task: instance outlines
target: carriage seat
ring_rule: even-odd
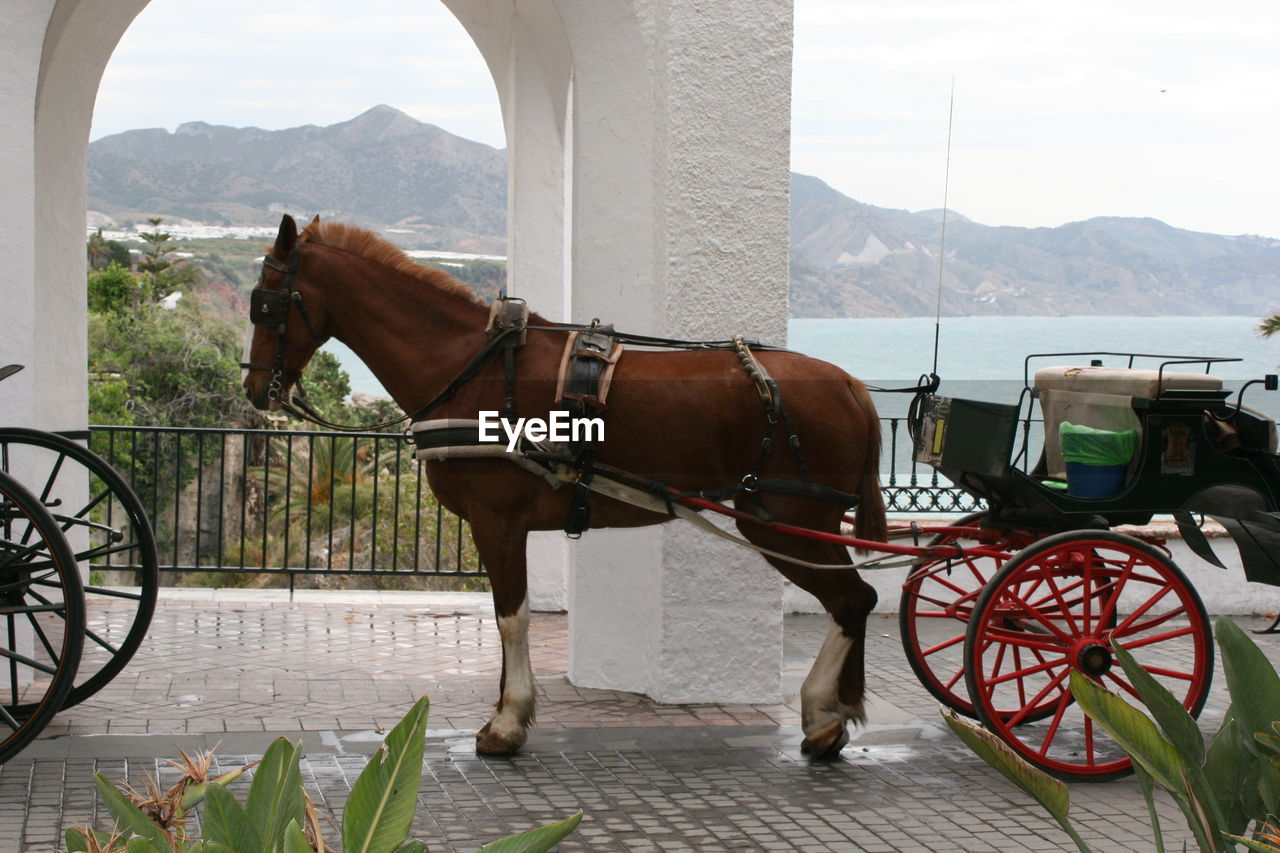
[[[1203,373],[1175,372],[1165,371],[1162,375],[1158,370],[1093,366],[1086,367],[1070,366],[1052,366],[1036,370],[1034,386],[1039,391],[1060,391],[1118,395],[1130,398],[1153,398],[1161,391],[1187,391],[1191,390],[1220,391],[1223,383],[1219,377]]]
[[[1116,431],[1136,429],[1141,437],[1141,424],[1133,405],[1134,399],[1151,399],[1162,391],[1221,391],[1221,378],[1207,374],[1143,369],[1090,366],[1050,366],[1036,370],[1033,387],[1037,392],[1045,421],[1044,455],[1038,474],[1056,479],[1066,479],[1066,466],[1059,446],[1058,426],[1065,421],[1076,425]]]

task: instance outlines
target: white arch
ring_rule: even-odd
[[[500,95],[510,153],[509,221],[512,288],[547,314],[580,321],[598,316],[631,330],[687,337],[722,337],[738,332],[782,342],[786,323],[791,0],[443,0],[472,35],[488,63]],[[0,359],[26,362],[33,367],[3,388],[10,421],[59,429],[83,427],[86,418],[84,292],[85,166],[90,119],[102,72],[121,35],[148,0],[27,0],[8,9],[0,49],[0,240],[12,252],[0,272],[10,334],[0,337]],[[575,611],[573,677],[580,682],[640,690],[668,701],[758,701],[779,697],[781,582],[761,562],[725,551],[675,527],[657,531],[592,534],[579,544],[569,587]],[[707,589],[734,589],[731,601],[706,600]],[[568,552],[558,539],[544,546],[555,562]],[[642,603],[621,619],[616,604],[622,600]]]

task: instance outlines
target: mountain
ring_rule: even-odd
[[[505,251],[506,161],[503,151],[453,135],[382,104],[349,121],[325,127],[306,126],[277,131],[186,123],[171,134],[162,129],[136,130],[101,138],[88,147],[88,207],[118,221],[160,215],[217,224],[275,224],[282,211],[315,213],[379,229],[393,227],[421,247],[483,252]]]
[[[1052,228],[990,227],[948,212],[943,277],[943,313],[951,315],[1265,315],[1280,305],[1280,240],[1254,236],[1221,236],[1176,229],[1155,219],[1097,218]],[[917,213],[868,206],[846,197],[816,178],[793,174],[791,199],[792,311],[793,316],[917,316],[934,314],[939,272],[940,210]]]
[[[188,123],[171,133],[160,129],[131,131],[97,140],[89,148],[89,208],[119,221],[157,215],[220,224],[275,224],[281,211],[338,218],[381,230],[408,246],[488,253],[505,252],[506,171],[505,152],[452,135],[383,104],[341,124],[272,131]],[[1280,240],[1254,236],[1220,236],[1180,230],[1153,219],[1097,218],[1053,228],[991,227],[948,210],[942,303],[948,315],[1266,315],[1280,306]],[[791,188],[791,311],[794,316],[931,316],[935,309],[942,210],[912,212],[869,206],[843,195],[817,178],[794,173]]]

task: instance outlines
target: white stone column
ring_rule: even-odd
[[[712,4],[683,0],[622,4],[564,0],[561,6],[574,57],[572,252],[574,320],[582,322],[598,316],[630,331],[687,337],[723,337],[737,333],[784,341],[786,319],[791,3],[787,0],[741,0]],[[578,544],[570,584],[570,678],[575,684],[641,691],[663,702],[776,701],[780,693],[782,581],[761,559],[688,528],[668,526],[628,531],[589,531]]]
[[[551,321],[566,321],[569,315],[569,289],[566,265],[566,121],[573,68],[562,22],[553,0],[527,0],[477,3],[473,0],[444,0],[448,7],[469,31],[487,61],[500,97],[508,150],[508,293],[525,299],[533,309]],[[561,532],[532,533],[527,547],[530,609],[558,611],[568,608],[567,579],[573,544]]]
[[[36,322],[35,153],[35,110],[42,44],[53,1],[23,3],[6,10],[4,27],[0,28],[0,165],[0,211],[0,245],[6,246],[6,262],[0,265],[0,297],[4,304],[5,334],[0,335],[0,364],[21,363],[29,368],[0,384],[0,400],[8,423],[30,425],[36,423],[37,401],[34,364]]]

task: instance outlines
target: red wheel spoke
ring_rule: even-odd
[[[1185,607],[1180,607],[1174,610],[1138,624],[1128,626],[1122,636],[1135,635],[1160,625],[1178,616],[1186,613]],[[1188,627],[1149,637],[1145,637],[1129,642],[1122,643],[1126,649],[1139,647],[1164,640],[1194,632],[1194,628]],[[1114,631],[1111,635],[1114,639],[1117,635]]]
[[[956,593],[961,598],[976,597],[978,590],[970,590],[956,583],[949,578],[941,575],[933,574],[927,578],[933,581],[944,588]],[[940,601],[934,603],[945,604],[945,602]]]
[[[1077,636],[1082,633],[1082,629],[1071,615],[1071,609],[1062,597],[1062,591],[1058,589],[1057,585],[1052,576],[1047,576],[1046,581],[1053,596],[1059,605],[1060,611],[1066,620],[1072,634]],[[1083,580],[1079,583],[1083,587]]]
[[[1057,701],[1058,706],[1049,725],[1046,730],[1044,738],[1037,752],[1042,756],[1046,756],[1061,723],[1063,717],[1072,700],[1070,694],[1064,694]]]
[[[1044,635],[1004,628],[991,628],[985,633],[990,641],[1028,649],[1035,649],[1062,654],[1071,642],[1057,642],[1055,638]]]
[[[927,657],[940,651],[944,650],[964,641],[964,635],[960,634],[951,639],[935,645],[926,649],[921,652],[922,656]]]
[[[1115,609],[1118,604],[1119,598],[1118,590],[1123,588],[1136,567],[1137,555],[1131,554],[1124,567],[1109,590],[1115,592],[1109,596],[1107,603],[1099,615],[1098,625],[1107,625],[1115,616]]]
[[[1048,661],[1000,675],[993,671],[992,676],[987,679],[987,683],[994,686],[1016,679],[1020,679],[1043,672],[1047,672],[1059,666],[1064,666],[1067,662],[1065,657],[1057,660]]]
[[[1150,674],[1190,681],[1196,679],[1196,674],[1191,672],[1186,672],[1159,667],[1149,666],[1142,667]]]
[[[1124,691],[1129,694],[1140,702],[1142,701],[1140,696],[1136,690],[1126,680],[1119,677],[1113,672],[1106,672],[1105,677],[1113,682],[1117,685]]]
[[[1085,749],[1086,765],[1090,767],[1095,766],[1094,733],[1093,719],[1086,715],[1084,716],[1085,739]]]
[[[1122,635],[1130,630],[1134,622],[1143,615],[1168,594],[1173,588],[1171,584],[1164,583],[1158,592],[1152,594],[1150,598],[1137,608],[1115,627],[1113,633],[1118,633]]]
[[[1063,644],[1071,643],[1071,638],[1054,624],[1044,613],[1033,608],[1023,599],[1015,595],[1010,591],[1006,591],[1004,600],[1014,602],[1022,608],[1023,615],[1041,624],[1052,634],[1059,638]]]
[[[1070,692],[1062,689],[1061,685],[1068,675],[1070,668],[1066,667],[1038,692],[1034,698],[1006,721],[1007,726],[1011,728],[1017,725],[1025,719],[1031,711],[1039,707],[1043,699],[1056,689],[1059,693],[1059,708],[1050,727],[1047,740],[1052,738],[1052,735],[1066,708],[1073,700]],[[989,691],[989,697],[995,691]]]

